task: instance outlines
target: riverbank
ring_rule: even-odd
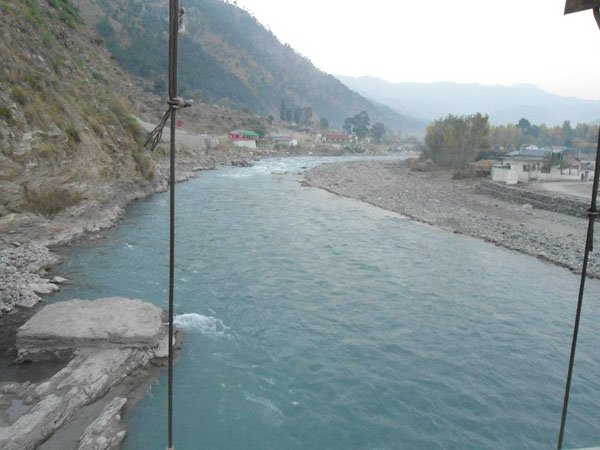
[[[581,270],[587,225],[586,219],[534,208],[530,205],[511,203],[477,193],[479,181],[465,180],[453,180],[451,173],[442,171],[426,172],[411,171],[404,164],[396,162],[375,162],[364,162],[322,165],[306,173],[305,184],[323,189],[342,196],[354,198],[452,232],[473,236],[506,248],[528,254],[576,272]],[[592,253],[588,270],[589,277],[600,278],[600,258],[598,253]]]
[[[80,354],[67,361],[55,360],[10,366],[17,356],[17,330],[39,311],[39,304],[44,296],[59,290],[61,285],[70,281],[58,276],[49,276],[49,272],[61,273],[56,269],[64,259],[54,248],[69,245],[80,239],[116,225],[130,203],[167,189],[167,162],[157,160],[154,179],[143,182],[126,181],[93,186],[94,196],[51,217],[28,213],[0,216],[0,359],[0,427],[0,440],[3,448],[37,448],[37,441],[48,440],[39,448],[110,448],[114,444],[118,446],[125,434],[121,413],[134,407],[152,381],[157,378],[164,362],[164,355],[158,356],[147,350],[110,350],[107,355],[100,353]],[[207,137],[193,141],[194,147],[180,146],[176,172],[177,181],[184,181],[196,175],[198,171],[214,169],[217,165],[245,161],[241,150],[220,148],[214,140]],[[77,393],[75,401],[70,389],[89,384],[91,380],[102,380]],[[132,319],[128,327],[138,327]]]
[[[114,226],[121,218],[130,203],[156,193],[165,191],[168,187],[168,158],[159,158],[154,161],[154,178],[143,182],[119,182],[97,185],[86,189],[94,191],[93,198],[87,198],[51,217],[30,213],[10,214],[0,217],[0,317],[16,308],[31,308],[41,301],[41,295],[49,294],[60,289],[60,283],[47,277],[50,270],[60,264],[62,258],[50,249],[70,244],[77,240]],[[178,136],[176,178],[178,182],[187,180],[204,170],[214,170],[218,165],[247,166],[258,160],[271,157],[309,155],[340,156],[345,153],[339,145],[318,145],[277,149],[269,148],[251,150],[233,145],[214,136],[193,134],[182,131]],[[169,133],[166,129],[162,140],[169,140]],[[152,128],[151,124],[141,122],[148,131]]]
[[[66,385],[60,381],[71,372],[77,373],[79,367],[88,364],[88,359],[77,357],[68,362],[54,361],[20,365],[13,369],[8,366],[17,356],[17,329],[38,312],[43,296],[59,290],[61,284],[70,281],[58,276],[49,276],[50,272],[60,273],[57,268],[64,258],[53,249],[60,246],[70,245],[79,239],[93,236],[99,231],[115,226],[124,215],[126,207],[132,202],[166,190],[168,186],[168,160],[157,159],[154,166],[155,176],[146,182],[121,182],[94,187],[95,195],[51,217],[28,213],[0,216],[0,357],[7,368],[0,378],[0,440],[10,448],[20,448],[24,438],[13,438],[15,427],[32,422],[25,416],[13,423],[21,413],[31,410],[31,405],[62,397]],[[47,426],[45,418],[34,433],[30,433],[28,425],[20,428],[22,436],[51,436],[42,448],[63,448],[77,445],[77,438],[97,415],[99,420],[105,417],[111,426],[102,426],[122,440],[125,432],[121,419],[121,411],[132,409],[142,396],[147,386],[158,377],[162,362],[147,351],[128,353],[119,350],[117,357],[126,356],[119,364],[98,364],[90,369],[89,378],[100,378],[106,381],[93,395],[82,399],[94,405],[85,408],[66,402],[70,409],[61,408],[59,420],[54,420],[50,409],[39,416],[49,417],[56,427]],[[221,144],[214,137],[186,134],[180,138],[175,179],[180,182],[195,176],[199,171],[215,169],[219,165],[251,165],[257,154],[249,154],[249,150]],[[48,386],[43,397],[30,394],[38,385]],[[93,432],[94,438],[104,439],[105,434]],[[103,448],[89,443],[81,448]],[[20,409],[12,406],[20,402],[27,406]],[[104,371],[114,368],[114,373],[107,377]],[[55,435],[54,430],[68,419],[69,424],[65,423]],[[93,438],[88,436],[82,441],[81,445]]]
[[[64,362],[59,371],[38,382],[0,383],[0,447],[7,450],[34,449],[48,450],[57,448],[100,449],[119,448],[126,432],[121,419],[123,410],[127,410],[138,401],[137,388],[157,376],[158,371],[167,356],[168,336],[164,313],[159,307],[141,301],[122,298],[105,298],[93,300],[70,300],[46,306],[17,331],[18,360],[30,362],[32,371],[43,361]]]
[[[53,250],[57,247],[69,245],[84,237],[94,238],[95,233],[114,226],[124,214],[126,208],[129,203],[167,189],[168,166],[166,161],[159,158],[155,162],[153,179],[146,182],[124,182],[94,186],[94,196],[66,209],[51,217],[27,213],[0,216],[0,322],[3,332],[0,338],[0,356],[7,362],[15,359],[17,351],[16,330],[39,310],[36,306],[43,296],[59,290],[60,284],[69,281],[60,277],[60,271],[56,269],[62,261],[61,255]],[[184,181],[196,175],[199,171],[215,169],[218,165],[247,166],[260,159],[276,156],[293,156],[304,154],[342,155],[342,149],[338,146],[285,149],[257,149],[252,151],[225,143],[220,143],[215,137],[182,133],[178,138],[178,154],[176,172],[176,181]],[[133,406],[142,389],[158,376],[158,367],[151,367],[126,376],[125,380],[114,386],[110,386],[111,392],[116,389],[122,397],[129,399],[128,408]],[[0,381],[24,383],[42,381],[54,375],[62,366],[56,363],[44,369],[45,377],[36,373],[41,370],[37,362],[35,366],[24,365],[15,370],[7,370]],[[168,139],[168,132],[163,138]]]

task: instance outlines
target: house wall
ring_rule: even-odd
[[[491,174],[492,181],[497,182],[506,182],[507,180],[509,170],[510,172],[510,167],[506,165],[500,166],[495,166],[497,165],[493,166],[492,165]]]
[[[571,181],[580,181],[582,177],[578,174],[576,175],[560,174],[560,171],[558,174],[550,172],[550,174],[544,173],[540,173],[539,176],[538,181],[550,182]]]
[[[492,181],[504,182],[508,184],[526,183],[532,181],[541,181],[545,182],[556,181],[576,181],[581,180],[581,173],[579,167],[571,167],[569,174],[569,168],[561,169],[556,166],[551,168],[549,173],[542,172],[540,168],[540,161],[507,161],[509,164],[497,165],[492,167]],[[536,167],[532,170],[525,170],[525,165],[529,168]]]
[[[548,182],[571,181],[577,181],[581,180],[581,174],[578,168],[571,168],[570,173],[568,168],[562,170],[558,167],[552,167],[549,174],[538,170],[530,172],[530,179],[539,181]]]
[[[527,182],[528,180],[528,174],[511,168],[508,173],[506,183],[508,185],[517,185],[519,181],[520,182]]]
[[[233,142],[235,146],[248,148],[255,149],[257,148],[256,141],[252,140],[235,140],[231,142]]]
[[[522,165],[512,165],[492,166],[491,174],[492,181],[498,182],[502,182],[511,185],[515,185],[519,182],[528,182],[527,173],[524,174],[522,170]]]

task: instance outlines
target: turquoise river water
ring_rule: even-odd
[[[175,449],[208,449],[545,449],[554,447],[557,436],[578,282],[578,277],[561,268],[471,238],[442,231],[356,201],[300,186],[296,172],[326,160],[311,157],[266,160],[250,168],[227,168],[206,172],[177,187],[176,325],[185,332],[185,342],[174,372],[174,419]],[[66,249],[68,258],[59,272],[72,280],[55,299],[121,296],[144,299],[166,307],[168,265],[168,193],[134,203],[124,221],[98,239]],[[600,445],[600,330],[599,283],[590,280],[584,310],[566,438],[566,448]],[[166,449],[166,376],[165,372],[127,418],[129,432],[124,449]],[[288,169],[293,175],[271,176],[273,169]]]

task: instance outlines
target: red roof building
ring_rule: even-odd
[[[347,133],[341,132],[329,132],[323,134],[322,140],[326,142],[339,142],[337,143],[349,142],[352,140],[352,136]]]

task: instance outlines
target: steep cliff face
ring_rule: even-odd
[[[144,134],[132,113],[127,93],[131,84],[104,50],[103,42],[87,31],[76,9],[68,0],[0,0],[2,11],[0,29],[0,215],[29,212],[50,217],[85,200],[101,199],[102,190],[97,187],[122,182],[150,183],[155,175],[151,158],[139,150]]]

